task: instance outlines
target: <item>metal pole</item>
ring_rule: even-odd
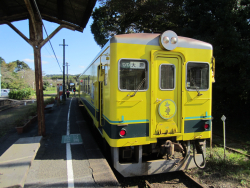
[[[68,76],[68,62],[66,63],[67,69],[67,87],[69,91],[69,89]]]
[[[1,57],[0,59],[0,98],[1,96],[1,75],[2,77],[1,72],[2,61],[3,61]]]
[[[226,153],[225,155],[226,142],[226,138],[225,127],[225,123],[226,117],[223,115],[221,119],[223,122],[223,132],[224,146],[224,159],[225,161]]]
[[[63,46],[63,93],[62,97],[64,101],[66,100],[65,89],[65,46],[69,46],[65,44],[65,39],[63,39],[63,44],[61,45],[60,43],[60,46]]]
[[[65,39],[63,39],[63,100],[65,101],[66,100],[65,91]]]
[[[210,159],[212,156],[212,120],[211,122],[211,130],[210,143]]]

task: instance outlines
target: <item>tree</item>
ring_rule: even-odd
[[[33,87],[34,78],[34,71],[30,69],[28,65],[25,63],[19,60],[8,63],[6,63],[1,57],[0,61],[1,60],[2,75],[1,86],[2,88],[21,89],[29,87]]]
[[[49,85],[49,82],[47,81],[43,81],[43,90],[46,90]]]
[[[213,112],[217,113],[218,121],[222,113],[230,117],[238,117],[238,119],[242,119],[247,115],[248,107],[250,100],[250,79],[248,75],[250,68],[250,55],[249,34],[250,30],[249,23],[249,6],[247,7],[239,4],[239,1],[235,0],[218,0],[214,1],[212,0],[208,1],[202,0],[186,0],[184,9],[189,19],[184,30],[183,30],[182,34],[186,36],[206,41],[214,45],[214,55],[216,58],[216,83],[214,84],[213,97]],[[230,106],[238,106],[236,107],[242,110],[233,110]]]
[[[1,65],[3,64],[1,63],[6,64],[5,60],[1,57],[0,58],[0,65]]]
[[[30,70],[30,68],[26,63],[22,61],[16,60],[15,63],[16,61],[16,65],[15,72],[17,72],[23,70]]]
[[[174,30],[181,28],[179,23],[182,19],[182,12],[183,0],[159,0],[155,1],[151,0],[125,0],[109,0],[105,1],[101,1],[102,7],[96,8],[93,13],[92,16],[94,20],[91,26],[91,31],[94,35],[95,40],[99,46],[104,46],[107,41],[113,36],[117,34],[133,33],[142,32],[156,32],[160,33],[166,30],[166,28]]]

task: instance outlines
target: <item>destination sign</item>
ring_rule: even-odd
[[[145,69],[145,62],[131,61],[129,62],[121,62],[121,68],[138,69]]]

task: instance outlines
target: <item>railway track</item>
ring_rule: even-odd
[[[229,141],[230,141],[241,144],[248,146],[250,146],[250,144],[246,143],[244,143],[241,141],[230,138],[225,138]],[[223,136],[213,133],[213,136],[215,136],[219,137],[223,139]]]
[[[179,171],[178,174],[180,174],[179,178],[179,182],[176,182],[174,186],[173,185],[173,183],[166,184],[164,183],[149,183],[149,181],[147,180],[145,180],[145,186],[149,188],[154,188],[158,187],[156,188],[163,187],[165,188],[169,187],[176,187],[180,188],[185,187],[202,188],[204,188],[207,186],[204,186],[198,182],[186,173],[183,171]]]
[[[231,151],[234,152],[239,153],[250,158],[250,155],[246,154],[231,147],[225,146],[226,149]],[[227,138],[227,140],[230,140],[231,142],[238,143],[242,145],[248,146],[249,148],[250,144],[244,143],[243,144],[239,141],[238,140],[230,139]],[[223,137],[219,135],[213,133],[213,137],[214,136],[220,137],[223,141]],[[223,144],[218,143],[213,141],[213,143],[215,143],[219,145],[221,147],[223,147]]]

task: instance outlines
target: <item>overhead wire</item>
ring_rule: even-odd
[[[37,11],[40,19],[44,28],[45,32],[48,38],[48,34],[44,24],[43,23],[41,15],[37,5],[36,0],[33,0]],[[52,50],[57,61],[59,67],[62,73],[62,70],[56,55],[50,40],[49,38],[49,42]]]

